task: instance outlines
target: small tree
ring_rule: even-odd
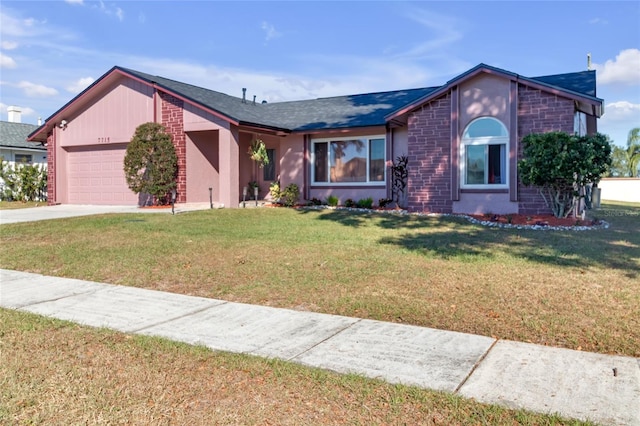
[[[177,164],[177,155],[170,135],[166,132],[164,127],[157,123],[150,122],[138,126],[127,148],[124,161],[124,170],[127,183],[130,189],[137,194],[144,193],[152,195],[156,204],[168,204],[170,191],[176,187]]]
[[[550,132],[541,134],[531,134],[523,138],[524,153],[523,158],[518,164],[520,178],[523,184],[539,187],[540,192],[546,203],[556,217],[568,217],[575,207],[575,198],[580,196],[578,189],[588,184],[596,184],[607,170],[611,163],[611,147],[606,136],[601,134],[582,136],[572,135],[562,132]]]

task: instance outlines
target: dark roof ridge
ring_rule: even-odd
[[[139,76],[139,77],[146,76],[153,78],[156,78],[183,85],[189,86],[198,89],[205,90],[217,93],[223,95],[242,100],[242,98],[227,94],[227,93],[204,87],[196,85],[182,81],[157,75],[154,75],[147,73],[124,67],[116,66],[115,68],[125,72]],[[157,81],[146,77],[143,77],[147,80],[152,83],[161,84]]]

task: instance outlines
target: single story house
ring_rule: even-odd
[[[29,164],[47,167],[47,148],[40,142],[27,141],[28,136],[40,127],[38,126],[21,122],[21,109],[13,106],[8,106],[8,121],[0,121],[0,158],[12,166],[16,164]]]
[[[296,182],[304,199],[324,199],[333,194],[342,201],[370,197],[376,200],[391,197],[391,163],[400,155],[409,157],[406,207],[411,211],[446,213],[545,213],[549,212],[537,190],[519,183],[517,163],[522,154],[521,139],[529,133],[555,131],[596,133],[597,119],[603,114],[603,100],[596,97],[595,70],[530,78],[481,63],[441,86],[286,102],[266,103],[235,96],[116,66],[48,118],[45,123],[31,134],[28,140],[47,143],[49,170],[49,203],[82,204],[137,204],[139,198],[126,187],[122,166],[126,148],[137,126],[148,121],[162,123],[172,136],[178,155],[177,203],[208,202],[211,187],[214,201],[229,207],[238,207],[243,188],[252,180],[260,183],[260,197],[267,196],[269,183],[278,179],[283,187]],[[246,152],[257,137],[265,142],[271,163],[259,170]]]

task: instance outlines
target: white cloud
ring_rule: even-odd
[[[600,121],[605,122],[616,122],[630,120],[634,120],[634,118],[640,127],[640,104],[635,104],[624,100],[622,101],[618,101],[606,104],[604,109],[605,113]]]
[[[121,23],[124,19],[124,11],[120,7],[116,7],[105,5],[104,1],[100,0],[97,4],[93,4],[92,7],[107,15],[112,16],[116,16]]]
[[[611,137],[615,144],[622,146],[626,146],[627,137],[628,133],[632,128],[640,126],[640,104],[630,102],[625,100],[605,104],[604,114],[600,119],[598,123],[598,131]]]
[[[262,21],[261,29],[265,31],[266,35],[266,40],[264,41],[268,41],[282,36],[282,34],[276,30],[274,26],[268,22],[264,21],[263,23]]]
[[[121,23],[124,19],[124,11],[119,7],[105,4],[103,0],[96,2],[85,3],[84,0],[65,0],[65,2],[71,5],[86,6],[90,4],[90,7],[103,13],[110,16],[115,16]]]
[[[608,60],[603,64],[593,64],[598,73],[598,82],[602,84],[613,84],[636,85],[640,85],[640,49],[627,49],[622,51],[616,56],[615,60]]]
[[[594,25],[599,24],[603,25],[607,25],[608,23],[608,21],[600,18],[594,18],[590,20],[589,19],[588,23]]]
[[[10,41],[2,41],[0,45],[2,49],[7,50],[13,50],[17,48],[18,47],[18,43]]]
[[[406,17],[415,21],[430,31],[429,40],[418,44],[409,50],[399,55],[405,57],[422,58],[434,54],[441,54],[443,49],[457,41],[461,40],[463,36],[462,32],[456,29],[462,27],[461,23],[454,18],[423,9],[413,8],[407,13]]]
[[[9,56],[1,52],[0,53],[0,68],[10,69],[15,68],[17,67],[15,60]]]
[[[74,82],[68,86],[67,85],[66,90],[72,93],[76,94],[82,91],[83,90],[95,81],[95,79],[91,77],[83,77]]]
[[[58,95],[58,91],[56,89],[52,88],[26,81],[22,81],[16,85],[24,91],[27,96],[32,97],[46,97]]]

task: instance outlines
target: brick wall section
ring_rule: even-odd
[[[53,132],[55,132],[55,128],[47,137],[47,195],[48,205],[55,205],[56,201],[55,197],[56,179],[55,174],[56,170],[55,155],[55,146]]]
[[[420,109],[410,114],[408,121],[408,206],[409,211],[441,213],[452,213],[450,156],[451,148],[451,102],[449,93],[425,105]]]
[[[519,84],[518,91],[518,136],[519,140],[518,151],[518,158],[522,158],[523,149],[522,138],[531,133],[540,133],[552,131],[561,131],[573,134],[574,128],[574,105],[572,100],[560,97],[556,95]],[[550,210],[546,205],[537,188],[525,186],[518,180],[519,214],[550,214]]]
[[[172,137],[178,159],[177,195],[176,202],[182,203],[186,202],[186,138],[184,130],[184,116],[183,112],[184,102],[181,100],[163,92],[159,92],[162,101],[161,110],[161,123]]]

